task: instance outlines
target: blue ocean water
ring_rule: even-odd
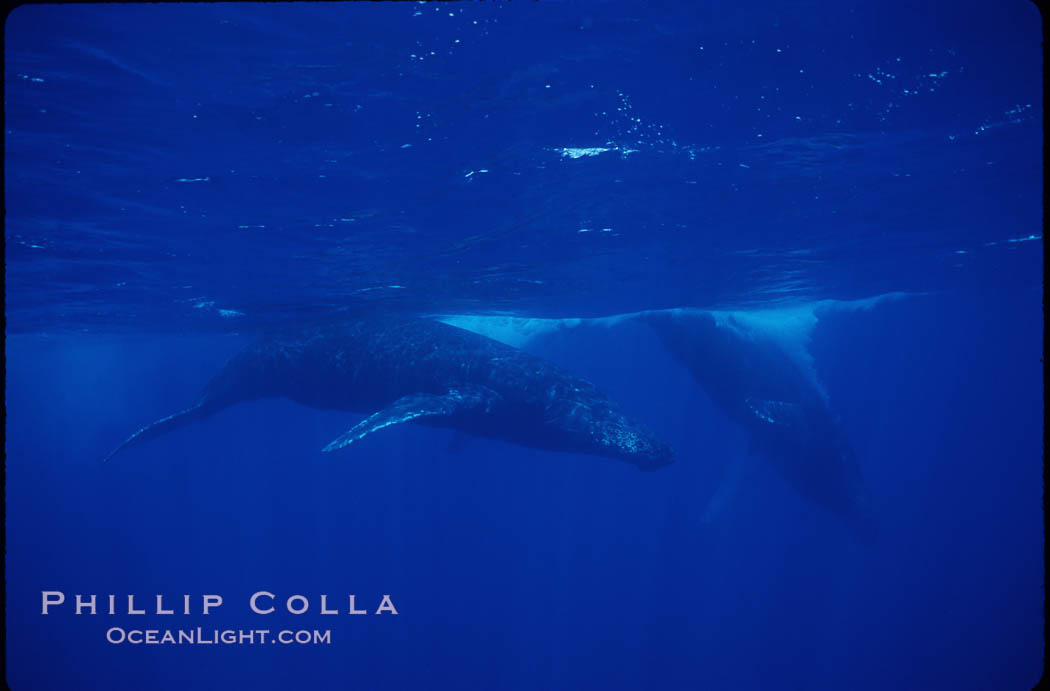
[[[615,2],[47,5],[18,7],[5,22],[6,609],[7,681],[13,689],[355,688],[368,689],[1014,689],[1035,685],[1043,666],[1041,17],[1029,2],[624,3]],[[567,319],[689,307],[731,314],[783,339],[811,371],[857,455],[880,531],[874,544],[861,544],[833,514],[805,500],[758,458],[714,518],[706,512],[736,462],[753,458],[747,437],[641,323],[531,335],[539,322],[524,322],[525,348],[594,382],[677,449],[678,462],[651,474],[615,461],[477,439],[455,452],[452,431],[400,424],[333,456],[319,451],[361,418],[272,398],[241,404],[102,465],[100,460],[135,429],[187,406],[227,359],[266,328],[364,307],[392,314]],[[109,630],[329,630],[330,643],[153,645],[107,641]],[[276,613],[253,614],[247,602],[258,590],[275,594]],[[389,594],[398,614],[348,615],[348,596],[372,613]],[[99,614],[74,614],[75,595],[97,594]],[[62,591],[67,601],[42,615],[42,591]],[[297,616],[283,609],[288,596],[308,597],[310,610]],[[189,593],[191,614],[155,614],[156,595],[178,612]],[[223,605],[203,615],[203,595],[221,594]],[[128,594],[149,613],[126,614]],[[108,594],[117,595],[118,614],[104,614]],[[322,593],[340,614],[320,615]]]

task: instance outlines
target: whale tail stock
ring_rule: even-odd
[[[104,464],[120,452],[128,447],[157,437],[190,424],[204,419],[213,411],[202,401],[192,407],[160,419],[138,430],[122,443],[103,459]]]

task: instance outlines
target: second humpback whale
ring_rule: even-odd
[[[653,330],[668,353],[685,367],[718,408],[749,434],[751,455],[761,458],[777,470],[803,499],[818,505],[841,518],[857,537],[870,544],[877,532],[869,494],[850,440],[830,408],[807,347],[812,329],[824,314],[868,310],[879,304],[909,297],[904,293],[889,293],[854,301],[827,300],[774,309],[730,312],[693,308],[679,308],[618,314],[603,317],[553,318],[465,315],[437,315],[441,320],[528,350],[549,337],[576,332],[598,334],[608,341],[618,341],[622,329],[641,323]],[[729,461],[726,478],[710,500],[703,520],[709,520],[726,502],[750,465],[745,457]]]
[[[768,460],[802,497],[836,514],[866,543],[875,540],[876,529],[870,508],[870,498],[851,444],[828,408],[822,393],[776,342],[729,316],[695,310],[649,312],[643,316],[675,359],[685,366],[718,407],[749,432],[753,451]]]
[[[323,449],[328,452],[345,447],[371,433],[395,424],[412,421],[541,449],[589,454],[627,461],[645,470],[655,470],[674,461],[674,451],[644,426],[628,417],[609,396],[587,381],[541,359],[484,336],[439,322],[425,319],[361,318],[337,323],[285,328],[263,337],[241,350],[210,380],[193,406],[157,421],[135,433],[108,456],[208,416],[238,402],[267,397],[285,397],[314,408],[342,410],[370,415]]]

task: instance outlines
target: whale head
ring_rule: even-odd
[[[615,423],[606,425],[599,431],[597,440],[601,448],[605,449],[609,455],[634,464],[640,469],[650,471],[659,469],[674,462],[676,458],[673,448],[640,423],[634,422],[624,417],[622,424]]]
[[[546,411],[546,423],[560,429],[563,436],[561,445],[579,452],[626,461],[644,470],[655,470],[675,462],[676,455],[672,447],[644,425],[630,417],[605,395],[593,389],[588,392],[577,389],[574,396],[564,396],[553,401]]]

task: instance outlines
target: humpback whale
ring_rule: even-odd
[[[546,337],[569,332],[589,330],[611,333],[632,324],[647,324],[673,358],[685,367],[718,408],[749,434],[751,452],[772,466],[802,498],[820,506],[841,518],[850,530],[865,543],[873,542],[876,531],[867,490],[852,445],[829,408],[806,345],[811,331],[823,314],[869,310],[883,302],[903,299],[910,294],[890,293],[853,301],[827,300],[768,310],[731,312],[686,308],[647,311],[586,318],[534,318],[519,316],[438,315],[434,318],[527,349]],[[735,459],[729,463],[726,480],[713,496],[704,514],[705,522],[724,505],[735,484],[745,479],[746,459]]]
[[[694,310],[665,310],[643,315],[672,356],[690,371],[696,381],[731,420],[745,428],[749,434],[753,452],[767,460],[801,496],[839,516],[862,541],[871,542],[875,536],[875,525],[870,512],[870,500],[852,445],[829,410],[824,395],[773,339],[735,319],[732,315]]]
[[[609,396],[589,382],[539,358],[476,333],[433,320],[374,318],[284,328],[258,339],[236,354],[208,383],[193,406],[141,428],[105,458],[208,416],[235,403],[266,397],[285,397],[310,407],[368,414],[366,418],[324,448],[325,453],[341,449],[384,427],[411,421],[541,449],[596,455],[629,462],[644,470],[655,470],[674,461],[673,449],[641,424],[629,418]]]

